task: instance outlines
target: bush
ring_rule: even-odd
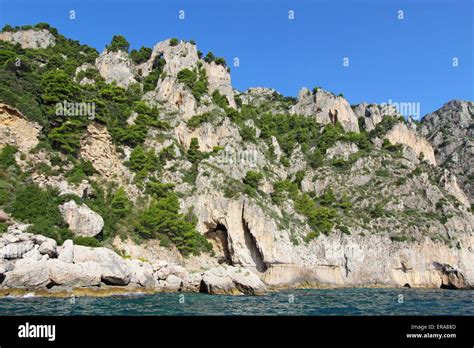
[[[198,139],[196,138],[192,138],[188,149],[186,154],[187,160],[196,165],[197,163],[203,159],[203,153],[199,150],[199,146]]]
[[[100,243],[96,238],[92,237],[88,237],[78,236],[73,239],[74,244],[79,245],[81,245],[91,247],[99,247],[100,245]]]
[[[119,218],[124,218],[130,213],[132,205],[130,201],[127,196],[123,187],[120,187],[119,189],[115,191],[111,198],[110,207],[114,215]]]
[[[224,109],[226,109],[229,105],[229,103],[226,97],[220,94],[220,92],[216,89],[212,94],[212,98],[215,103],[215,104]]]
[[[155,89],[157,85],[157,83],[163,72],[163,69],[166,63],[166,62],[162,55],[157,55],[154,60],[152,66],[152,71],[150,72],[148,76],[146,76],[143,82],[143,91],[146,92],[151,91]]]
[[[179,40],[176,38],[171,38],[170,41],[170,46],[177,46],[179,44]]]
[[[11,216],[20,221],[33,224],[28,231],[32,233],[41,234],[54,239],[59,243],[72,237],[72,233],[68,228],[61,215],[58,206],[63,203],[64,198],[60,197],[57,191],[51,190],[42,190],[35,184],[28,184],[19,188],[12,203],[7,209]]]
[[[140,64],[145,62],[150,59],[152,53],[152,49],[147,47],[142,46],[138,51],[134,49],[130,53],[130,57],[132,61],[136,64]]]
[[[123,51],[128,52],[130,45],[126,39],[123,36],[119,35],[114,35],[110,44],[105,47],[109,51],[115,52],[119,50]]]
[[[73,168],[68,172],[65,175],[68,181],[69,182],[77,185],[89,176],[92,176],[95,172],[95,170],[91,162],[87,161],[79,160],[81,161],[76,162]]]
[[[205,70],[204,68],[201,68],[196,71],[185,68],[178,73],[177,77],[178,81],[182,83],[188,87],[191,91],[196,100],[199,101],[203,95],[207,93],[208,86],[208,82]]]
[[[331,208],[318,206],[307,194],[302,194],[296,199],[295,203],[295,207],[296,211],[303,215],[307,218],[309,226],[315,231],[325,234],[329,234],[335,224],[337,214],[335,209]]]
[[[258,189],[259,184],[260,182],[263,178],[263,174],[258,172],[252,171],[248,171],[246,174],[245,178],[243,180],[244,183],[254,189]]]
[[[15,158],[15,155],[18,151],[16,147],[9,145],[5,145],[2,150],[1,148],[0,157],[0,168],[5,170],[9,168],[11,166],[17,166]]]
[[[212,123],[218,119],[220,115],[219,113],[213,112],[206,112],[204,113],[199,115],[195,115],[190,118],[186,123],[188,127],[194,129],[198,128],[201,124],[206,123]]]
[[[212,247],[205,237],[196,231],[194,226],[195,220],[190,216],[186,217],[179,213],[179,202],[175,193],[164,189],[159,196],[155,196],[148,208],[139,215],[135,229],[143,238],[159,238],[161,246],[169,246],[172,242],[184,256],[194,255],[198,255],[202,252],[208,252],[212,251]]]

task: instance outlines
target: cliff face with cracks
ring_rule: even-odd
[[[95,67],[106,85],[114,83],[126,90],[134,83],[144,88],[144,79],[151,74],[157,56],[165,62],[153,89],[140,95],[140,100],[158,109],[158,120],[169,122],[169,127],[140,128],[144,113],[119,115],[127,119],[126,130],[144,132],[141,144],[119,142],[111,126],[99,119],[87,121],[78,139],[77,161],[90,162],[94,171],[78,180],[69,179],[74,167],[66,155],[53,148],[37,146],[44,138],[41,127],[12,106],[0,104],[0,148],[15,147],[15,164],[43,189],[54,188],[64,200],[57,206],[69,207],[63,218],[72,238],[58,244],[49,237],[30,233],[30,222],[10,215],[9,205],[1,215],[6,230],[0,237],[0,285],[3,291],[19,288],[61,292],[76,288],[123,288],[125,292],[140,289],[155,291],[200,291],[218,294],[260,294],[271,288],[304,286],[323,287],[362,286],[460,288],[474,288],[474,219],[470,205],[469,173],[462,161],[452,159],[469,157],[469,131],[472,127],[471,103],[455,101],[423,119],[417,130],[406,122],[398,122],[383,130],[385,117],[399,116],[392,107],[362,104],[351,107],[344,98],[323,90],[302,90],[297,99],[285,97],[268,88],[253,88],[244,92],[233,91],[229,72],[223,64],[201,59],[195,45],[189,42],[166,40],[155,45],[149,57],[139,64],[134,62],[126,51],[104,52],[95,61]],[[147,210],[153,200],[146,185],[155,181],[173,184],[178,199],[179,211],[212,246],[212,252],[183,256],[174,244],[158,238],[136,238],[136,223],[127,225],[127,220],[136,217],[131,213],[121,220],[122,225],[113,237],[104,237],[112,217],[103,214],[100,206],[75,204],[73,199],[91,199],[104,192],[104,201],[117,209],[127,208],[111,194],[121,187],[138,214]],[[208,83],[200,98],[177,75],[184,69],[204,72]],[[449,111],[450,118],[463,120],[461,132],[465,138],[453,147],[445,143],[447,134],[456,134],[458,125],[439,119]],[[96,238],[101,247],[85,247],[75,242],[81,235]],[[93,222],[77,226],[79,206],[88,210],[80,216],[94,217]],[[226,100],[215,101],[215,90]],[[305,123],[301,133],[295,120]]]

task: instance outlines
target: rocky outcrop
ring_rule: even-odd
[[[238,129],[231,123],[229,119],[225,117],[220,125],[214,125],[210,123],[205,123],[194,129],[189,129],[185,123],[180,123],[175,129],[176,138],[185,148],[189,147],[192,138],[197,138],[198,140],[200,150],[206,152],[212,151],[215,146],[225,147],[229,143],[239,141],[241,138]]]
[[[44,29],[39,30],[37,29],[29,29],[27,30],[9,31],[5,31],[0,33],[0,40],[7,41],[16,44],[20,44],[23,49],[28,48],[36,49],[39,48],[45,48],[55,45],[55,38],[48,30]]]
[[[38,144],[38,137],[41,127],[35,123],[27,121],[23,115],[16,109],[0,102],[0,148],[8,144],[9,145],[17,147],[21,152],[27,152]]]
[[[213,110],[211,95],[217,89],[221,95],[226,97],[230,107],[236,108],[230,75],[224,66],[215,64],[214,62],[208,63],[199,59],[196,46],[188,42],[182,41],[175,45],[171,45],[170,40],[166,40],[155,45],[152,52],[150,59],[136,68],[143,76],[147,76],[152,70],[153,64],[157,58],[161,57],[166,63],[163,68],[161,76],[154,91],[146,93],[143,99],[151,104],[164,106],[170,112],[176,112],[181,120],[187,120],[194,115]],[[188,88],[177,80],[177,75],[181,70],[186,69],[197,71],[204,68],[208,82],[208,95],[204,95],[199,102]]]
[[[209,85],[208,89],[210,94],[217,90],[222,95],[226,97],[229,107],[236,108],[236,104],[234,98],[233,88],[232,87],[230,74],[225,66],[213,62],[209,63],[204,63]]]
[[[457,176],[460,185],[468,196],[471,202],[474,202],[474,184],[472,178],[474,175],[474,129],[473,125],[474,111],[474,103],[468,101],[452,100],[436,111],[423,117],[421,122],[420,133],[427,138],[435,150],[435,154],[437,163]]]
[[[365,129],[369,132],[375,129],[376,125],[381,122],[384,116],[393,116],[397,115],[397,110],[393,105],[389,104],[379,104],[381,105],[373,104],[362,103],[357,105],[353,108],[355,114],[358,118],[362,118],[364,122]]]
[[[273,100],[274,96],[280,94],[276,90],[272,88],[257,87],[253,87],[239,94],[240,99],[242,100],[242,104],[247,105],[253,105],[258,106],[264,103]]]
[[[127,87],[133,83],[137,83],[134,77],[134,73],[132,71],[132,63],[127,52],[121,50],[115,51],[110,51],[105,49],[96,60],[95,64],[100,74],[105,80],[108,83],[116,82],[118,86]]]
[[[436,166],[436,161],[433,148],[427,140],[423,137],[416,134],[413,130],[409,129],[405,123],[398,123],[387,133],[385,137],[393,144],[401,144],[409,147],[414,150],[417,155],[423,155],[423,158],[431,164]]]
[[[351,154],[357,153],[359,150],[356,144],[352,143],[339,142],[335,142],[337,143],[332,147],[326,150],[326,158],[330,159],[337,158],[343,158],[344,160],[348,160]]]
[[[93,211],[85,204],[77,205],[75,201],[71,200],[58,207],[65,221],[68,225],[70,230],[74,232],[74,235],[86,237],[93,237],[100,233],[104,225],[104,220],[100,215]]]
[[[358,120],[348,102],[341,96],[337,96],[322,89],[318,89],[316,93],[312,93],[306,88],[304,88],[299,91],[297,103],[289,109],[292,114],[296,114],[314,117],[318,123],[326,124],[340,122],[346,131],[359,132]]]
[[[81,139],[80,156],[86,161],[90,161],[101,178],[109,181],[113,181],[124,185],[128,193],[132,196],[136,194],[137,190],[133,185],[129,185],[129,182],[133,176],[129,170],[123,164],[123,159],[119,154],[106,127],[97,123],[90,123],[87,128],[87,130]]]

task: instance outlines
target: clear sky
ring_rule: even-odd
[[[172,37],[196,40],[199,49],[205,53],[210,50],[226,59],[232,70],[231,74],[234,87],[241,90],[256,86],[272,87],[285,95],[296,96],[301,87],[320,86],[337,94],[342,93],[352,105],[361,102],[420,102],[421,115],[435,110],[451,99],[473,100],[473,45],[473,0],[228,0],[167,0],[163,1],[139,0],[62,0],[0,0],[0,25],[21,25],[48,22],[66,36],[92,46],[101,51],[115,33],[124,35],[134,49],[144,45],[152,48],[156,42]],[[240,67],[232,67],[234,57],[239,57]],[[77,16],[73,21],[69,18],[69,10],[74,10]],[[185,20],[179,20],[179,10],[185,10]],[[349,58],[349,67],[342,66],[344,57]],[[294,19],[290,20],[288,16],[290,10],[294,10]],[[452,67],[455,56],[460,66]],[[399,10],[403,11],[403,19],[398,19]]]

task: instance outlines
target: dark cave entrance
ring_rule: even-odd
[[[229,250],[228,239],[228,232],[226,227],[222,223],[217,223],[214,227],[209,229],[209,230],[205,235],[206,237],[212,245],[217,258],[219,264],[226,264],[233,265],[231,254]]]

